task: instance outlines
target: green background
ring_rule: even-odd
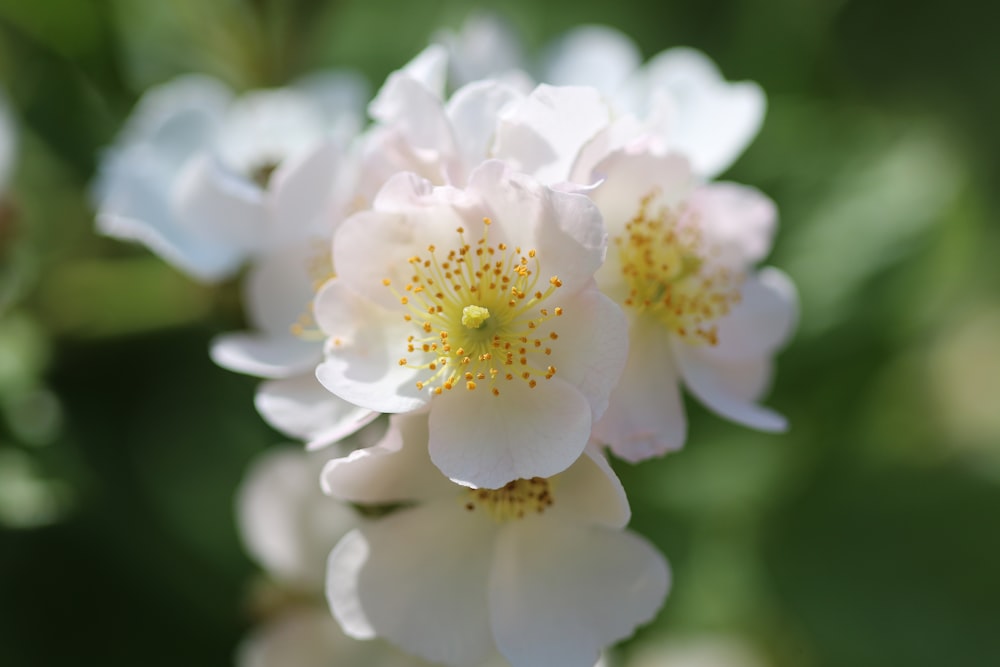
[[[520,32],[529,55],[577,23],[606,23],[631,34],[647,57],[673,45],[690,45],[708,52],[729,79],[756,79],[768,93],[769,111],[761,135],[725,177],[760,187],[781,207],[781,228],[771,262],[789,272],[801,289],[802,317],[798,336],[780,357],[771,404],[793,424],[787,435],[764,435],[722,422],[688,400],[692,423],[687,449],[659,461],[617,466],[634,505],[633,525],[666,552],[676,583],[662,615],[631,645],[706,636],[740,638],[773,667],[987,667],[1000,664],[1000,250],[997,220],[1000,176],[1000,49],[995,34],[999,16],[990,3],[886,0],[680,0],[673,2],[519,1],[495,7]],[[326,65],[357,67],[376,84],[421,49],[439,26],[458,27],[473,6],[466,2],[182,0],[150,2],[0,0],[0,76],[22,133],[15,175],[0,208],[0,665],[213,666],[229,664],[234,646],[253,621],[246,609],[253,567],[242,553],[232,521],[232,494],[250,457],[281,440],[252,411],[254,380],[217,369],[205,354],[212,335],[242,326],[235,285],[198,286],[140,248],[96,236],[87,191],[97,159],[144,88],[187,70],[209,71],[241,89],[275,84]]]

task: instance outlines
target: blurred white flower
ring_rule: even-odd
[[[592,421],[600,417],[626,357],[626,320],[618,307],[596,289],[592,276],[604,258],[606,237],[597,209],[587,197],[550,189],[494,160],[473,171],[467,188],[436,187],[410,173],[392,178],[377,196],[373,210],[357,213],[342,224],[333,241],[338,276],[324,286],[315,300],[315,317],[327,336],[326,359],[316,372],[321,382],[339,397],[367,409],[390,413],[409,412],[430,403],[430,456],[448,477],[471,486],[499,487],[516,478],[553,475],[567,468],[581,454],[590,435]]]
[[[629,357],[624,374],[612,394],[608,410],[595,427],[594,438],[609,445],[618,455],[634,462],[682,446],[686,436],[686,420],[680,394],[681,384],[720,416],[766,431],[782,431],[787,424],[779,414],[755,404],[770,383],[773,353],[789,338],[796,318],[797,302],[794,287],[785,275],[772,267],[755,272],[754,265],[768,254],[777,218],[773,202],[754,189],[729,183],[698,184],[685,158],[646,151],[615,151],[595,167],[606,179],[590,194],[602,213],[610,236],[608,257],[595,276],[601,289],[624,308],[630,323]]]
[[[709,58],[699,51],[687,48],[674,48],[661,52],[643,65],[638,49],[629,37],[612,28],[604,26],[584,26],[571,31],[551,46],[542,73],[542,80],[555,85],[592,85],[613,99],[618,115],[632,115],[648,128],[655,128],[662,147],[685,155],[690,161],[694,172],[703,178],[711,178],[726,170],[758,133],[765,113],[766,99],[763,90],[753,82],[727,82]]]
[[[630,516],[623,489],[601,454],[589,449],[565,472],[553,478],[518,479],[496,490],[462,488],[443,478],[427,458],[428,421],[426,413],[393,416],[387,436],[380,444],[329,463],[323,475],[324,487],[334,496],[360,503],[416,503],[350,532],[330,555],[327,594],[334,613],[347,635],[362,639],[381,637],[425,659],[458,667],[478,663],[496,649],[515,667],[587,667],[594,664],[603,648],[626,637],[656,614],[670,585],[666,562],[647,541],[623,529]]]
[[[350,182],[349,170],[343,163],[344,147],[357,131],[364,87],[348,72],[307,78],[294,87],[250,92],[236,98],[221,82],[199,74],[182,77],[145,92],[113,147],[104,154],[94,189],[98,210],[98,228],[107,235],[139,241],[175,266],[198,279],[212,282],[232,274],[244,261],[311,234],[315,226],[327,224],[323,217],[342,190],[339,181]]]
[[[305,453],[299,447],[285,446],[268,450],[256,457],[247,470],[236,495],[236,516],[238,529],[247,552],[270,577],[284,586],[305,592],[322,591],[327,554],[342,536],[358,525],[360,517],[352,508],[323,494],[319,483],[321,471],[329,456]]]

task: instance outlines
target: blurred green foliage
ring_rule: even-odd
[[[990,3],[883,0],[677,0],[671,3],[516,0],[499,8],[534,54],[554,35],[579,23],[604,22],[633,35],[647,56],[681,43],[706,50],[730,79],[755,78],[769,94],[769,113],[761,136],[727,176],[759,187],[778,201],[783,223],[771,262],[789,271],[801,289],[801,333],[781,357],[771,403],[790,417],[791,433],[770,437],[722,423],[694,405],[690,441],[685,451],[637,466],[617,465],[634,506],[633,525],[659,545],[674,564],[675,588],[663,614],[624,653],[661,640],[709,635],[741,638],[774,667],[984,667],[1000,664],[1000,275],[997,217],[1000,175],[998,11]],[[214,368],[205,353],[211,335],[241,326],[233,287],[198,287],[141,249],[95,236],[87,190],[99,154],[145,87],[187,70],[209,71],[242,88],[272,85],[325,65],[357,67],[376,84],[420,49],[440,26],[458,27],[471,7],[465,1],[175,0],[154,3],[106,0],[0,0],[0,76],[21,129],[19,157],[0,218],[0,665],[211,666],[230,663],[233,647],[248,624],[245,584],[253,569],[240,550],[231,516],[233,491],[251,455],[280,440],[252,411],[253,380]]]

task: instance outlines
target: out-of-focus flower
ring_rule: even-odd
[[[595,663],[602,648],[631,634],[637,626],[650,620],[662,603],[670,582],[666,562],[646,541],[623,529],[630,515],[623,489],[601,454],[589,448],[568,470],[553,478],[517,479],[498,489],[469,489],[451,484],[427,458],[428,422],[426,413],[393,416],[387,437],[378,445],[328,463],[322,483],[330,494],[359,503],[413,503],[417,504],[353,530],[336,547],[330,556],[327,593],[333,612],[348,635],[364,639],[381,637],[425,659],[457,666],[475,664],[496,649],[514,666],[586,667]]]
[[[592,276],[604,258],[606,237],[597,209],[585,196],[552,190],[494,160],[473,171],[467,188],[436,187],[412,174],[398,174],[380,191],[372,210],[359,212],[344,222],[333,240],[338,276],[324,286],[315,300],[315,317],[327,337],[325,362],[316,370],[321,383],[343,399],[372,410],[390,413],[409,412],[430,403],[430,456],[447,476],[463,484],[496,488],[521,477],[551,476],[567,468],[581,454],[590,435],[592,421],[600,417],[626,357],[626,320],[618,307],[596,289]]]
[[[324,215],[341,191],[341,180],[349,191],[350,174],[343,164],[344,147],[357,131],[364,87],[355,76],[344,72],[308,78],[293,87],[249,92],[236,98],[221,82],[199,75],[184,76],[148,91],[139,102],[116,143],[104,156],[94,191],[98,209],[98,227],[105,234],[140,241],[176,267],[201,280],[217,280],[233,273],[246,259],[263,255],[312,233],[315,225],[329,224]]]
[[[322,590],[328,553],[341,537],[358,524],[360,517],[352,508],[323,494],[319,483],[320,473],[328,457],[303,452],[300,448],[288,446],[269,450],[260,455],[248,468],[236,496],[236,515],[239,532],[248,553],[271,577],[283,586],[306,592]]]
[[[319,482],[319,475],[327,457],[306,453],[296,446],[268,450],[252,462],[238,491],[236,505],[238,527],[248,553],[267,573],[273,599],[268,615],[241,643],[237,652],[236,664],[240,667],[427,667],[426,663],[403,653],[382,642],[360,642],[345,635],[322,599],[327,558],[332,547],[346,533],[364,521],[354,509],[323,494]]]
[[[449,73],[448,80],[455,89],[471,82],[487,79],[517,81],[528,81],[528,74],[523,71],[523,50],[518,36],[511,25],[496,15],[483,12],[476,12],[468,16],[458,31],[442,30],[435,37],[434,41],[445,47],[448,53]]]
[[[709,58],[699,51],[687,48],[669,49],[655,56],[643,65],[638,49],[632,40],[618,31],[605,26],[585,26],[573,30],[552,45],[541,76],[544,81],[558,85],[587,85],[597,87],[614,102],[617,113],[634,116],[648,129],[654,129],[663,148],[686,155],[695,173],[704,178],[711,178],[722,172],[738,157],[759,131],[766,107],[766,98],[761,88],[753,82],[727,82]]]
[[[773,203],[754,189],[729,183],[698,184],[685,158],[648,151],[615,151],[594,169],[606,178],[590,195],[603,213],[611,240],[607,260],[596,274],[601,289],[624,307],[630,322],[629,358],[623,376],[612,394],[609,409],[595,428],[595,437],[629,460],[640,460],[682,446],[686,435],[686,420],[680,394],[681,383],[717,414],[752,427],[775,432],[787,426],[782,416],[755,404],[768,386],[772,373],[772,356],[792,331],[797,309],[794,287],[785,275],[772,267],[756,272],[753,266],[768,254],[777,217]]]

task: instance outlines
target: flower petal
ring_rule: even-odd
[[[680,380],[666,332],[654,318],[641,318],[633,321],[629,336],[629,353],[624,372],[611,395],[608,409],[594,428],[594,439],[608,445],[616,455],[631,462],[636,462],[681,448],[686,438],[687,422],[679,388]]]
[[[307,454],[297,447],[282,447],[268,451],[254,459],[241,484],[236,499],[237,521],[241,536],[250,555],[274,577],[305,590],[315,590],[321,587],[325,573],[325,556],[341,537],[358,523],[358,515],[347,506],[323,495],[318,483],[322,461]]]
[[[264,382],[259,386],[255,396],[255,405],[259,413],[270,425],[289,436],[310,441],[310,448],[314,449],[326,444],[330,444],[352,434],[375,418],[377,413],[355,406],[333,395],[319,383],[314,374],[310,373]]]
[[[688,208],[689,213],[697,217],[697,225],[705,231],[706,241],[722,255],[720,259],[734,266],[744,266],[758,263],[770,252],[777,223],[777,209],[772,200],[754,188],[732,183],[711,183],[699,188],[692,193]]]
[[[630,508],[622,484],[608,463],[603,453],[595,446],[588,446],[583,455],[569,468],[558,476],[554,496],[554,506],[549,511],[570,512],[577,521],[582,520],[587,523],[599,523],[614,528],[624,528],[631,516]]]
[[[321,479],[324,492],[340,499],[363,504],[378,504],[425,500],[455,495],[457,489],[430,461],[427,449],[428,435],[428,417],[426,411],[391,416],[389,428],[383,438],[375,445],[352,452],[347,456],[329,461],[323,471]]]
[[[651,59],[638,75],[649,92],[664,87],[677,101],[678,114],[676,126],[670,136],[671,148],[689,157],[696,173],[706,178],[712,178],[726,169],[742,152],[759,131],[766,107],[765,95],[760,87],[752,82],[730,83],[724,80],[715,65],[703,54],[693,49],[677,48],[665,51]]]
[[[555,87],[541,84],[523,102],[510,108],[501,118],[498,127],[494,156],[509,162],[515,169],[531,174],[546,184],[568,180],[573,162],[582,147],[611,120],[610,107],[595,89],[571,86]]]
[[[498,535],[496,553],[489,581],[489,608],[494,637],[501,653],[513,664],[525,667],[576,667],[596,663],[602,649],[632,634],[636,627],[651,620],[661,606],[668,589],[670,577],[666,562],[649,543],[637,535],[612,528],[569,521],[547,521],[544,515],[506,524]]]
[[[506,106],[523,97],[521,93],[511,86],[488,80],[473,82],[457,90],[448,102],[446,110],[454,135],[457,149],[461,155],[465,165],[472,166],[478,164],[490,156],[496,130],[497,116]]]
[[[332,226],[316,224],[329,212],[329,206],[337,188],[338,172],[342,171],[341,158],[343,149],[331,140],[318,141],[313,148],[297,157],[283,161],[271,177],[268,189],[268,204],[271,216],[278,229],[273,229],[272,240],[276,242],[285,242],[289,240],[307,238],[314,228],[318,232],[332,232]],[[322,229],[323,225],[331,229]]]
[[[749,427],[768,432],[780,432],[787,429],[787,420],[779,414],[754,402],[767,384],[771,371],[770,360],[760,360],[738,363],[716,361],[702,352],[698,346],[691,346],[675,340],[673,348],[685,385],[704,405],[721,416]]]
[[[592,86],[609,95],[615,92],[625,79],[639,67],[641,60],[638,48],[632,40],[620,31],[604,26],[593,25],[575,28],[556,41],[546,56],[544,80],[554,85],[585,85]]]
[[[407,651],[433,662],[462,667],[482,662],[491,655],[494,646],[490,633],[485,584],[494,545],[494,525],[478,516],[463,511],[458,502],[447,501],[398,512],[348,534],[330,554],[326,594],[334,614],[347,635],[357,638],[381,637]]]
[[[741,290],[741,300],[730,313],[718,321],[718,334],[719,344],[703,351],[706,356],[721,362],[749,361],[772,354],[789,339],[795,327],[798,309],[798,301],[796,289],[788,276],[776,268],[767,267],[745,280]]]
[[[217,365],[235,372],[267,378],[279,378],[291,376],[315,368],[322,358],[322,348],[318,343],[299,339],[290,335],[282,337],[251,332],[239,332],[221,335],[212,341],[210,349],[210,356]]]
[[[579,293],[573,298],[562,302],[564,313],[539,327],[539,335],[543,335],[550,329],[556,331],[559,338],[551,343],[551,362],[556,368],[559,377],[575,386],[585,396],[591,407],[592,418],[595,422],[607,409],[609,398],[625,365],[629,345],[627,320],[620,307],[598,290],[592,281],[590,286]]]
[[[177,223],[167,190],[176,177],[176,172],[148,145],[136,145],[113,153],[103,162],[95,190],[95,197],[98,201],[97,227],[102,234],[141,243],[173,266],[201,281],[212,282],[220,280],[235,272],[244,259],[243,250],[211,238],[203,230],[186,227]]]
[[[544,186],[531,177],[514,172],[501,161],[491,160],[482,164],[470,176],[468,187],[481,195],[495,223],[502,228],[509,244],[537,250],[543,279],[556,275],[563,283],[562,294],[574,293],[588,284],[605,257],[607,238],[600,212],[586,195],[558,191]]]
[[[357,296],[338,278],[327,282],[317,295],[315,302],[315,316],[320,326],[329,337],[326,343],[326,361],[316,368],[317,379],[329,390],[346,401],[371,410],[388,413],[407,412],[418,408],[426,403],[427,397],[415,387],[417,372],[399,364],[389,341],[400,341],[400,350],[404,349],[406,339],[412,329],[399,314],[382,308]]]
[[[497,397],[484,388],[471,391],[457,388],[435,397],[431,404],[429,449],[432,460],[444,474],[459,484],[476,487],[498,488],[517,478],[549,477],[563,471],[577,459],[585,448],[591,429],[590,407],[585,397],[572,385],[555,376],[548,380],[542,380],[531,390],[519,380],[499,385],[502,392]]]
[[[267,217],[263,202],[263,194],[256,186],[229,171],[217,160],[207,154],[201,154],[190,161],[180,173],[173,187],[172,196],[178,224],[189,229],[196,229],[215,241],[249,253],[257,251],[267,230]]]

